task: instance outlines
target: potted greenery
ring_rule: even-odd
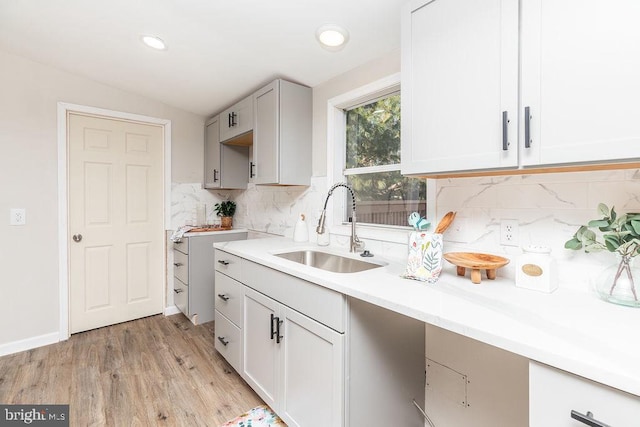
[[[586,253],[606,250],[615,253],[620,260],[603,271],[594,281],[594,286],[599,296],[608,301],[624,305],[640,307],[638,296],[640,288],[636,283],[640,278],[640,271],[632,265],[633,260],[640,252],[640,213],[630,213],[617,215],[613,206],[610,211],[606,204],[600,203],[598,207],[598,211],[602,218],[589,221],[586,226],[581,226],[570,240],[565,243],[565,248],[575,250],[584,249]],[[598,236],[592,228],[597,229],[603,240],[598,241]]]
[[[232,228],[232,218],[235,213],[236,209],[236,204],[234,201],[226,200],[215,204],[214,206],[217,216],[221,217],[221,226],[224,228]]]

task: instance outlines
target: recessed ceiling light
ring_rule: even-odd
[[[332,51],[336,51],[342,49],[349,39],[349,34],[347,30],[335,24],[325,24],[318,28],[316,32],[316,37],[323,48]]]
[[[166,50],[167,48],[165,42],[161,39],[159,37],[147,35],[142,35],[141,38],[142,42],[146,45],[152,48],[159,50]]]

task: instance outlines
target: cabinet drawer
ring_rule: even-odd
[[[321,286],[256,263],[244,260],[243,267],[243,278],[242,283],[268,296],[281,303],[298,311],[338,332],[345,332],[346,322],[346,301],[344,295]]]
[[[239,257],[220,250],[215,250],[215,269],[241,282],[241,258]]]
[[[186,315],[189,316],[188,304],[189,288],[183,283],[178,279],[174,279],[174,303],[178,309]]]
[[[530,362],[529,366],[530,420],[530,427],[544,427],[548,426],[567,427],[576,427],[586,425],[571,418],[571,411],[574,410],[584,415],[588,412],[592,413],[593,418],[607,425],[619,427],[626,427],[637,426],[640,418],[640,397],[632,395],[563,371],[535,362]]]
[[[176,251],[180,251],[184,254],[188,254],[189,250],[189,245],[188,238],[184,238],[180,241],[176,242],[172,242],[173,249]]]
[[[242,296],[243,288],[242,284],[231,278],[219,272],[215,272],[215,279],[216,286],[215,307],[217,311],[218,311],[238,326],[242,327]]]
[[[189,267],[189,260],[188,255],[174,249],[174,276],[187,285],[189,284],[189,273],[188,275]]]
[[[241,330],[228,319],[218,311],[216,309],[215,316],[215,348],[237,372],[241,372],[241,336],[242,338]]]

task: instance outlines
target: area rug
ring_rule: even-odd
[[[241,415],[234,419],[227,422],[219,427],[287,427],[285,423],[266,405],[261,405],[250,410],[246,413]]]

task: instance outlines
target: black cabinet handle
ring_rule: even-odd
[[[218,177],[217,176],[218,172],[217,169],[214,169],[213,172],[213,181],[216,182],[218,181]]]
[[[255,164],[256,163],[250,162],[250,178],[254,178],[255,177],[254,170]]]
[[[508,116],[508,112],[503,110],[502,115],[502,150],[507,151],[509,146],[508,137],[508,125],[509,121]]]
[[[229,343],[229,341],[226,341],[224,337],[220,337],[220,336],[216,338],[225,346],[227,346]]]
[[[227,265],[229,265],[229,261],[223,260],[218,260],[218,264],[219,263],[226,266]]]
[[[237,116],[238,115],[234,112],[232,112],[231,115],[231,122],[230,127],[234,127],[238,124],[236,120]]]
[[[571,418],[581,422],[582,423],[592,427],[612,427],[609,425],[604,423],[593,418],[593,412],[587,411],[586,415],[571,409]]]
[[[229,113],[228,116],[228,127],[230,128],[232,127],[231,122],[231,113]]]
[[[225,294],[218,294],[217,296],[224,301],[227,301],[231,298],[229,297]]]
[[[280,333],[280,328],[283,323],[284,322],[277,317],[276,318],[277,322],[276,331],[276,342],[278,345],[281,341],[283,337]]]
[[[182,263],[176,262],[177,263],[173,263],[173,264],[175,267],[179,267],[183,265]]]
[[[530,148],[531,144],[530,131],[530,120],[531,122],[530,107],[526,106],[524,110],[524,121],[525,131],[524,129],[525,136],[524,134],[525,142],[525,148]]]
[[[270,315],[270,338],[273,340],[276,335],[276,328],[274,322],[274,321],[278,319],[272,312]]]

